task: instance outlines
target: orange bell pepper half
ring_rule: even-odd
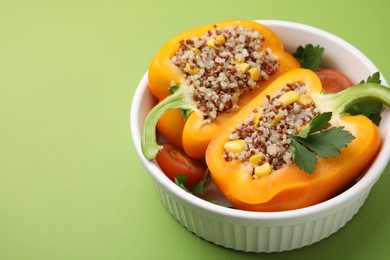
[[[261,51],[268,49],[272,50],[272,55],[277,59],[278,69],[265,80],[258,80],[257,86],[254,90],[245,92],[240,96],[237,104],[239,108],[244,106],[259,93],[270,83],[278,77],[288,71],[301,67],[295,58],[284,50],[283,43],[275,33],[265,26],[255,21],[237,20],[232,20],[204,26],[182,33],[174,37],[163,46],[155,56],[150,64],[148,72],[148,78],[149,88],[152,94],[157,98],[159,102],[154,109],[152,109],[145,121],[141,143],[143,143],[143,153],[149,159],[153,159],[162,147],[155,142],[155,128],[172,143],[183,148],[187,154],[194,158],[204,158],[207,146],[212,137],[219,131],[223,129],[226,121],[237,112],[233,110],[219,114],[212,122],[204,123],[204,116],[197,108],[197,104],[193,99],[191,95],[191,88],[182,84],[185,79],[186,75],[180,68],[173,63],[171,59],[180,48],[181,46],[180,42],[186,39],[200,38],[209,32],[215,30],[218,25],[218,30],[222,30],[229,27],[238,27],[251,28],[255,31],[260,33],[263,37],[261,44]],[[174,94],[169,90],[173,82],[180,87]],[[183,110],[191,111],[188,118],[184,118],[181,112]]]
[[[382,85],[371,83],[363,83],[344,90],[335,94],[328,94],[324,93],[319,79],[314,72],[304,69],[298,69],[289,72],[279,77],[229,121],[221,132],[214,136],[210,143],[206,152],[206,160],[212,179],[220,191],[228,198],[235,208],[252,211],[281,211],[297,209],[317,204],[333,197],[353,184],[364,171],[375,156],[381,145],[381,137],[378,127],[363,115],[352,116],[348,114],[344,114],[347,108],[363,100],[376,100],[388,106],[390,105],[390,90]],[[264,100],[267,95],[272,96],[285,85],[300,82],[305,83],[307,94],[311,96],[320,112],[332,112],[332,117],[329,123],[333,126],[342,126],[355,137],[345,148],[341,148],[339,155],[325,159],[317,156],[317,160],[314,171],[310,174],[299,168],[295,162],[273,171],[270,174],[254,179],[252,167],[247,167],[248,163],[235,159],[228,161],[224,156],[225,151],[224,144],[229,141],[229,134],[251,114],[254,109],[264,106]]]

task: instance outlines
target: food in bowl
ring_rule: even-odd
[[[210,25],[179,35],[163,47],[152,61],[149,71],[150,90],[159,97],[165,96],[149,113],[145,120],[142,143],[144,157],[154,159],[163,147],[153,142],[156,120],[167,121],[161,116],[168,110],[181,109],[185,116],[179,113],[180,120],[184,122],[184,127],[178,132],[173,125],[164,125],[163,129],[168,128],[178,135],[172,139],[180,144],[176,137],[181,137],[183,151],[179,152],[179,147],[164,153],[172,156],[172,163],[156,158],[160,166],[170,177],[174,161],[182,161],[190,165],[190,160],[176,160],[188,156],[199,159],[204,158],[207,150],[206,163],[215,184],[236,208],[257,211],[280,211],[306,207],[328,199],[341,191],[357,178],[375,155],[380,146],[379,130],[371,121],[357,122],[358,118],[353,118],[352,122],[344,121],[350,117],[340,116],[352,105],[367,99],[375,99],[390,103],[390,90],[378,84],[360,84],[334,95],[324,94],[320,78],[312,71],[321,68],[321,56],[324,49],[308,44],[305,48],[300,45],[294,55],[295,63],[291,61],[292,56],[286,53],[280,40],[265,27],[253,21],[229,21]],[[194,176],[188,173],[184,180],[188,188]],[[313,70],[297,70],[298,63]],[[183,170],[178,166],[176,174],[182,176]],[[161,93],[171,89],[171,94],[166,96]],[[339,175],[347,169],[350,174]],[[167,74],[167,63],[172,71]],[[320,119],[329,114],[328,120]],[[361,157],[358,164],[353,162]],[[246,100],[239,105],[238,100]],[[165,135],[168,140],[173,136]]]
[[[173,215],[184,225],[189,229],[205,239],[224,246],[240,250],[261,252],[280,251],[295,248],[315,242],[334,232],[348,220],[357,210],[363,202],[375,178],[383,169],[388,159],[388,152],[381,149],[364,176],[354,185],[340,194],[318,203],[299,209],[276,212],[250,212],[244,209],[233,209],[222,206],[225,205],[229,206],[230,201],[224,200],[218,190],[213,188],[215,183],[213,177],[205,194],[201,199],[190,194],[171,182],[167,182],[158,166],[153,162],[146,160],[140,151],[140,143],[135,141],[137,149],[145,165],[156,181],[158,190],[165,204]],[[313,28],[286,22],[280,22],[264,21],[280,35],[291,54],[299,46],[304,45],[309,42],[319,44],[325,47],[325,65],[347,74],[352,82],[357,82],[377,71],[376,67],[360,53],[346,43],[326,33]],[[324,225],[326,219],[328,228],[317,234],[313,234],[310,239],[298,238],[292,243],[281,243],[285,237],[298,232],[297,229],[315,232],[311,228],[318,230],[318,226]],[[132,120],[133,138],[140,138],[140,125],[144,121],[145,114],[134,114],[140,105],[137,101],[132,107],[132,117],[137,119]],[[143,97],[142,102],[153,106],[152,99],[145,86],[147,82],[145,77],[140,85]],[[331,222],[328,217],[334,214],[340,214],[344,211],[342,221]],[[340,64],[330,57],[351,56]],[[385,144],[387,139],[383,131],[387,126],[381,124],[382,139]],[[355,67],[357,74],[347,72],[352,63]],[[272,238],[265,234],[271,230],[279,235]],[[382,121],[387,121],[387,110],[382,115]],[[219,205],[209,203],[218,197]],[[295,34],[301,37],[290,37]],[[296,38],[301,41],[297,45]],[[306,227],[302,227],[302,223],[306,223]],[[224,172],[229,174],[229,168]],[[239,238],[241,243],[235,243]],[[338,55],[333,55],[334,51]],[[375,173],[370,175],[370,171]],[[251,237],[251,241],[246,237]]]

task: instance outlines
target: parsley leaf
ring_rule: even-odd
[[[205,183],[211,180],[208,169],[207,170],[203,179],[198,182],[195,186],[190,189],[192,190],[187,189],[185,186],[186,180],[187,182],[188,177],[183,174],[177,174],[175,178],[175,183],[180,187],[186,191],[194,195],[200,195],[204,194],[206,190],[205,187]]]
[[[308,44],[304,46],[306,47],[299,46],[293,54],[293,55],[297,60],[300,63],[301,67],[313,70],[317,70],[321,69],[322,59],[324,48],[319,45],[313,46],[315,45],[309,44]]]
[[[347,131],[343,130],[345,127],[333,127],[326,130],[311,135],[306,138],[299,138],[300,143],[304,145],[316,154],[324,158],[328,158],[330,156],[336,156],[341,153],[339,149],[343,147],[347,147],[347,144],[355,138]]]
[[[292,158],[299,168],[309,173],[312,173],[315,169],[315,165],[317,161],[315,154],[308,149],[299,142],[298,138],[291,136],[290,139],[291,140],[290,147],[292,154]]]
[[[377,72],[376,72],[369,76],[366,81],[362,80],[360,83],[360,84],[367,83],[374,83],[381,84],[380,75],[379,71]]]
[[[356,138],[342,127],[335,127],[327,128],[330,119],[331,119],[332,112],[327,112],[318,115],[315,117],[307,128],[297,135],[289,136],[290,141],[290,149],[292,153],[292,157],[299,168],[310,174],[315,170],[315,165],[317,161],[316,155],[327,159],[330,156],[336,156],[341,153],[340,148],[347,147],[347,144]]]
[[[360,114],[364,115],[369,118],[372,122],[379,126],[381,119],[380,113],[381,113],[383,107],[382,103],[375,101],[370,100],[368,101],[363,101],[353,105],[346,110],[346,113],[348,113],[352,115],[356,115]],[[374,74],[369,76],[366,81],[362,81],[358,84],[371,83],[376,83],[380,84],[381,82],[380,78],[380,74],[379,72],[375,72]]]
[[[183,174],[177,174],[175,178],[175,182],[178,186],[187,191],[189,191],[185,186],[185,184],[188,178],[188,176],[186,176]]]
[[[348,113],[351,115],[356,115],[360,114],[364,115],[368,118],[375,124],[379,126],[381,119],[380,113],[383,107],[384,106],[380,103],[375,101],[363,101],[350,107],[346,110],[346,113]]]
[[[331,119],[332,113],[333,112],[325,112],[314,118],[309,126],[308,126],[297,135],[300,137],[305,138],[309,135],[318,131],[320,131],[326,128],[327,128],[329,120]]]
[[[211,180],[208,169],[207,170],[205,176],[203,179],[204,180],[199,181],[191,190],[191,192],[195,195],[200,195],[204,194],[206,190],[205,187],[205,183]]]

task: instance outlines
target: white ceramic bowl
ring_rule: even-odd
[[[212,199],[219,200],[219,206],[189,194],[168,179],[155,162],[149,161],[141,154],[140,135],[143,121],[148,111],[154,104],[154,99],[147,87],[147,74],[145,74],[136,90],[131,108],[131,128],[134,145],[141,160],[154,182],[159,196],[170,213],[184,226],[190,231],[210,242],[232,249],[253,252],[275,252],[296,249],[319,241],[337,231],[347,223],[358,211],[366,199],[372,187],[378,179],[386,166],[390,156],[390,115],[388,110],[383,111],[380,129],[383,139],[382,148],[376,158],[363,177],[354,185],[344,192],[322,203],[302,209],[280,212],[250,212],[229,208],[228,202],[224,201],[219,192],[211,187],[207,195]],[[325,48],[325,62],[328,67],[338,69],[347,75],[356,84],[379,69],[363,54],[349,43],[325,31],[305,25],[290,22],[265,20],[259,21],[274,30],[283,40],[286,50],[292,52],[300,45],[304,45],[308,43],[319,44]],[[382,75],[382,84],[388,85]]]

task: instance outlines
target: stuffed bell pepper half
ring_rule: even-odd
[[[281,211],[302,208],[322,202],[340,193],[355,182],[373,159],[381,147],[381,138],[378,126],[364,115],[351,115],[347,110],[360,102],[372,101],[390,106],[390,89],[379,84],[364,82],[334,94],[326,94],[323,90],[320,79],[313,71],[306,69],[297,69],[286,73],[278,78],[247,105],[226,124],[224,129],[211,140],[206,153],[206,160],[212,179],[220,191],[228,198],[235,208],[252,211]]]
[[[148,73],[149,89],[159,102],[149,113],[145,120],[141,141],[143,153],[147,159],[154,159],[162,147],[156,140],[156,127],[161,135],[165,137],[170,143],[183,148],[186,153],[194,158],[204,158],[206,149],[212,137],[224,128],[227,121],[267,86],[271,82],[286,72],[300,67],[299,63],[289,54],[285,52],[283,44],[276,34],[266,27],[254,21],[238,20],[231,20],[209,25],[194,29],[178,35],[166,43],[155,56],[149,67]]]

